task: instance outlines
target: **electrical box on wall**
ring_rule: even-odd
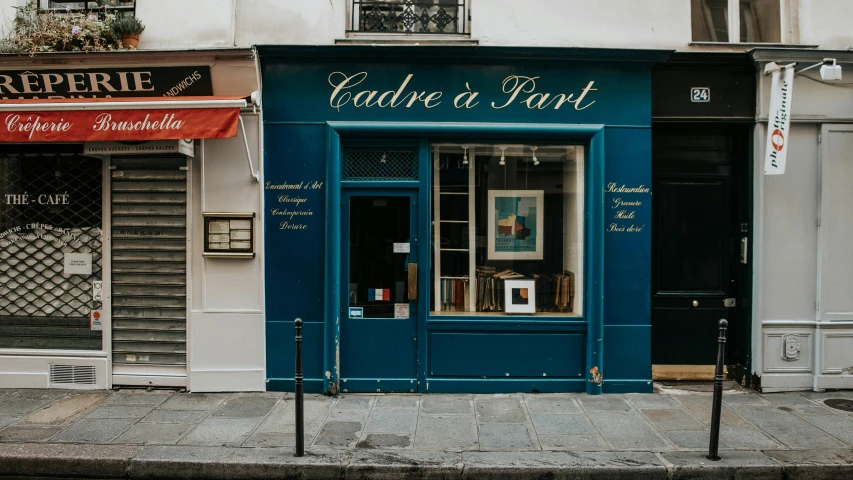
[[[204,249],[203,256],[208,257],[237,258],[254,258],[254,213],[203,213],[204,221]]]

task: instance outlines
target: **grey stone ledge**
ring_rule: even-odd
[[[122,478],[128,475],[130,460],[141,451],[141,447],[122,445],[50,444],[18,443],[20,444],[0,444],[0,476],[55,476],[59,474],[68,477],[105,478]]]

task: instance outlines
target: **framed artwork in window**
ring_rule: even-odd
[[[521,279],[523,280],[504,280],[505,310],[506,313],[513,313],[534,314],[536,311],[535,298],[536,300],[535,289],[535,280]]]
[[[543,260],[544,196],[544,190],[489,190],[488,195],[488,226],[487,247],[489,260]]]

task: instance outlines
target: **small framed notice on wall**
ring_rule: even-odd
[[[254,213],[203,213],[204,221],[204,249],[203,256],[208,257],[239,258],[254,258]]]

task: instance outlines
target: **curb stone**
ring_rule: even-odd
[[[853,478],[853,451],[846,449],[844,450],[815,450],[803,451],[799,450],[779,451],[767,451],[766,455],[780,463],[786,480],[833,480],[841,478]]]
[[[706,452],[699,452],[693,451],[683,452],[661,452],[657,454],[663,461],[666,466],[670,479],[675,480],[688,479],[692,480],[721,479],[778,480],[784,478],[781,465],[760,451],[722,451],[721,460],[717,461],[708,460],[705,456]]]
[[[101,478],[124,478],[128,476],[130,460],[139,453],[142,447],[125,445],[54,444],[0,444],[0,476],[25,476],[32,477],[43,476],[47,477],[59,474],[68,477]]]

